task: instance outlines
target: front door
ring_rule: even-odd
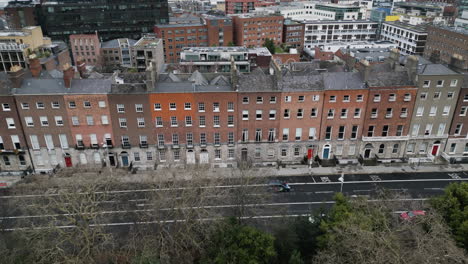
[[[311,160],[313,156],[313,150],[314,149],[310,148],[308,150],[307,156],[308,160]]]
[[[113,154],[110,154],[109,156],[109,160],[110,166],[115,166],[115,158]]]
[[[65,163],[66,167],[72,167],[72,160],[70,156],[67,156],[63,159],[65,159]]]
[[[126,167],[129,166],[129,162],[128,155],[123,155],[121,156],[122,162],[122,166]]]
[[[325,145],[323,151],[323,159],[329,159],[330,151],[330,147],[329,145]]]
[[[245,147],[243,150],[242,148],[241,155],[241,160],[245,162],[246,160],[247,162],[248,152],[247,154],[247,150]]]
[[[371,149],[365,149],[364,156],[364,158],[368,159],[369,157],[370,159],[371,153]]]
[[[209,154],[206,150],[202,150],[200,154],[200,164],[208,164],[209,162]]]
[[[196,163],[195,158],[195,154],[193,150],[188,150],[187,153],[187,164],[194,164]]]
[[[431,154],[434,156],[437,156],[438,152],[440,146],[438,145],[433,145]]]

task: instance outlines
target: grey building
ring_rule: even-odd
[[[139,71],[145,71],[146,68],[149,67],[151,60],[156,62],[155,68],[156,67],[158,72],[161,70],[164,63],[164,56],[163,43],[162,39],[157,39],[153,34],[149,34],[144,36],[140,39],[132,46],[130,48],[132,63],[132,67],[136,68]]]

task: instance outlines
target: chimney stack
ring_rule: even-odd
[[[415,80],[416,76],[418,71],[419,59],[417,56],[411,55],[407,57],[406,65],[405,65],[408,75],[408,76],[411,80]]]
[[[362,59],[360,62],[360,63],[362,66],[362,75],[365,82],[367,82],[369,80],[370,74],[370,65],[368,60]]]
[[[21,66],[17,65],[11,67],[9,75],[10,75],[10,79],[13,85],[13,88],[20,88],[24,77],[25,71]]]
[[[399,49],[395,48],[392,48],[390,52],[389,59],[390,65],[393,70],[397,68],[396,67],[399,63],[400,52]]]
[[[42,67],[40,61],[35,54],[33,54],[29,56],[29,68],[31,73],[34,78],[38,78],[39,77],[42,70]]]
[[[63,67],[63,72],[64,86],[67,88],[71,88],[72,78],[73,80],[74,74],[74,70],[71,66],[70,64],[66,63]]]
[[[465,61],[465,60],[462,55],[458,54],[453,54],[450,61],[449,67],[455,70],[462,71],[464,70],[465,66],[464,67]]]
[[[77,60],[77,69],[81,78],[86,78],[86,65],[85,61],[83,57],[78,57]]]

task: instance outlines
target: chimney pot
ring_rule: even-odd
[[[67,88],[71,88],[71,83],[74,75],[74,71],[73,67],[69,66],[71,65],[67,63],[63,66],[63,72],[64,86]]]
[[[40,61],[35,54],[33,54],[29,56],[29,68],[32,75],[35,78],[39,77],[42,70],[42,67]]]
[[[25,72],[23,68],[22,67],[18,65],[15,65],[11,67],[9,75],[10,77],[10,79],[13,85],[13,88],[20,88],[24,77]]]

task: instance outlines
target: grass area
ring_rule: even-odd
[[[277,46],[275,46],[275,54],[281,53],[285,53],[285,52],[281,47]]]

